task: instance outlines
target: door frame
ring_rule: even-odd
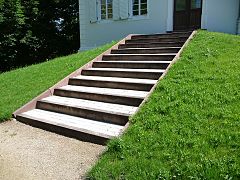
[[[178,0],[171,0],[173,1],[172,3],[173,7],[172,12],[173,10],[172,15],[172,19],[173,17],[172,22],[172,29],[174,32],[176,17],[175,19],[176,5],[176,1]],[[203,22],[202,22],[203,20],[203,1],[205,0],[201,0],[201,14],[200,27],[201,29]],[[187,14],[188,12],[188,16],[190,16],[191,10],[191,0],[185,0],[188,1],[187,6],[188,10]],[[191,19],[188,19],[188,26],[190,25],[189,22],[190,24],[189,20]],[[168,9],[169,11],[169,8]]]

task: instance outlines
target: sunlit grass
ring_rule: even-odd
[[[179,61],[173,66],[168,74],[159,84],[147,103],[141,109],[139,113],[132,118],[130,127],[123,137],[112,141],[108,145],[108,150],[87,176],[91,179],[145,179],[143,180],[157,179],[240,179],[240,37],[238,36],[200,31],[184,51]]]

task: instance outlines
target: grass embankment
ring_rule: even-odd
[[[46,62],[39,64],[34,65],[4,73],[0,74],[0,122],[11,118],[11,114],[17,109],[58,82],[59,81],[94,58],[101,53],[111,47],[115,43],[112,43],[96,49],[83,52],[64,57],[59,58]]]
[[[94,179],[230,179],[240,179],[240,37],[225,34],[200,31],[184,51],[179,61],[173,66],[168,74],[159,84],[147,103],[141,108],[140,112],[131,119],[131,126],[122,138],[111,141],[108,146],[108,150],[89,174],[89,178]]]

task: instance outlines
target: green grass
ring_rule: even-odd
[[[131,120],[131,126],[123,137],[112,141],[108,145],[108,150],[102,157],[95,167],[89,172],[88,177],[92,179],[194,179],[240,179],[240,37],[225,34],[200,31],[184,51],[179,61],[173,66],[168,74],[159,84],[147,103],[141,109]]]
[[[23,105],[31,100],[35,97],[43,92],[47,89],[55,84],[60,80],[82,66],[113,45],[115,43],[111,43],[96,49],[83,52],[64,57],[59,58],[46,62],[42,63],[23,68],[0,74],[0,122],[6,120],[10,119],[12,113]]]

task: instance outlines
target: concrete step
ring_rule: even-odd
[[[100,144],[106,144],[107,140],[114,138],[120,135],[124,127],[124,126],[117,125],[113,124],[90,120],[90,119],[81,118],[72,116],[53,112],[35,109],[30,111],[17,115],[17,120],[30,125],[60,134],[70,137],[76,138],[80,140],[88,141]]]
[[[117,77],[130,78],[149,79],[159,79],[162,74],[163,74],[165,70],[157,69],[139,69],[113,68],[88,68],[90,69],[83,70],[81,74],[83,75],[92,76],[96,76],[113,77]]]
[[[144,91],[125,90],[121,89],[101,88],[95,87],[77,86],[73,86],[69,85],[54,90],[54,95],[58,96],[74,98],[90,100],[96,101],[103,102],[118,104],[133,106],[139,106],[143,99],[147,96],[148,92]]]
[[[173,32],[173,33],[157,34],[150,34],[134,35],[130,38],[133,39],[147,39],[158,38],[162,37],[166,38],[171,37],[169,38],[174,37],[181,37],[188,38],[192,32]]]
[[[69,85],[76,85],[81,86],[96,87],[111,88],[120,89],[133,90],[148,91],[152,88],[155,83],[157,83],[157,80],[142,79],[128,78],[109,77],[91,76],[78,76],[74,78],[70,78],[69,83]]]
[[[143,43],[150,43],[165,42],[173,42],[186,41],[187,37],[153,37],[155,38],[150,38],[134,39],[126,40],[125,43],[128,44]]]
[[[135,69],[166,69],[169,65],[172,62],[170,61],[98,61],[93,63],[93,68],[118,68]]]
[[[176,53],[170,53],[166,54],[114,54],[104,55],[102,59],[104,61],[172,61],[176,55]]]
[[[165,47],[161,48],[136,48],[120,49],[115,49],[111,51],[111,54],[157,54],[164,53],[162,54],[171,53],[178,53],[178,51],[182,48],[180,47]]]
[[[121,44],[117,47],[120,49],[131,48],[150,48],[165,47],[179,47],[184,46],[182,45],[186,42],[184,41],[180,41],[182,42],[165,42],[149,43],[137,43],[125,44]]]
[[[128,117],[135,113],[138,107],[122,105],[117,104],[94,101],[72,98],[56,96],[51,96],[46,98],[45,98],[37,102],[36,108],[39,109],[55,112],[70,115],[94,120],[104,122],[121,125],[125,125],[128,121]]]

